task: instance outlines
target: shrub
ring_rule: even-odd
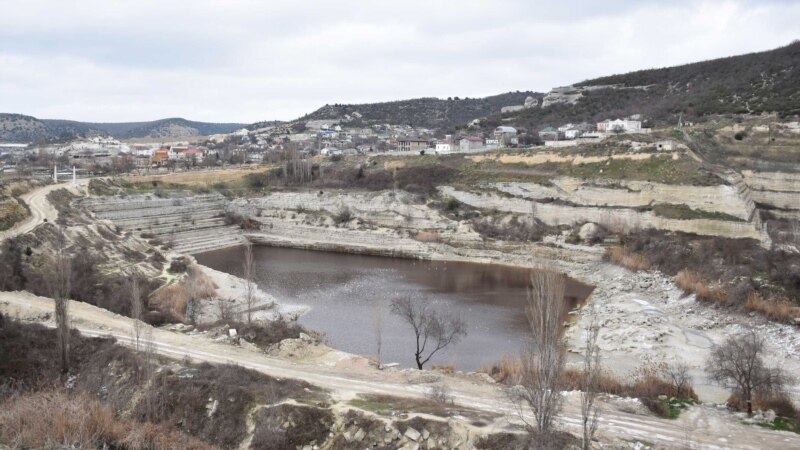
[[[299,338],[301,333],[305,333],[314,336],[314,332],[307,330],[296,322],[279,319],[265,323],[253,322],[249,324],[245,322],[235,321],[221,321],[210,324],[203,324],[197,328],[201,330],[206,330],[226,325],[237,330],[238,335],[260,348],[265,349],[272,345],[280,342],[286,339],[295,339]]]
[[[620,246],[615,246],[607,249],[604,258],[609,261],[633,271],[646,270],[650,269],[651,266],[648,260],[644,255],[632,252]]]
[[[720,285],[713,285],[706,281],[698,274],[694,272],[683,270],[676,275],[675,280],[676,285],[682,289],[685,294],[694,294],[698,300],[724,304],[728,302],[728,296],[726,290]]]
[[[547,233],[554,230],[538,220],[531,221],[518,219],[515,215],[506,221],[496,220],[487,217],[479,218],[473,218],[471,222],[473,229],[483,236],[495,239],[526,242],[540,242]]]
[[[489,375],[497,382],[509,384],[515,384],[521,379],[523,372],[523,366],[520,359],[512,357],[510,354],[506,353],[500,362],[487,367],[481,367],[478,371]]]
[[[187,269],[189,264],[189,260],[184,257],[180,257],[176,258],[173,258],[168,268],[168,272],[176,274],[185,273]]]
[[[0,441],[9,444],[13,447],[32,448],[112,448],[138,450],[157,448],[211,449],[211,447],[191,437],[162,425],[144,424],[127,420],[118,420],[111,409],[83,393],[69,394],[59,390],[53,390],[19,396],[6,401],[0,407]]]
[[[427,166],[407,167],[398,169],[395,175],[395,181],[398,188],[414,193],[431,195],[436,193],[439,186],[448,184],[457,172],[449,167],[438,165]]]
[[[645,406],[658,415],[665,417],[670,417],[672,413],[670,403],[659,399],[661,395],[684,401],[692,402],[697,401],[698,397],[693,389],[686,365],[680,364],[657,363],[647,360],[634,373],[630,382],[624,382],[619,378],[608,372],[602,371],[596,380],[598,391],[613,395],[640,399]],[[521,360],[506,354],[501,362],[487,368],[480,368],[479,372],[487,373],[498,382],[510,385],[517,384],[522,376],[523,369]],[[564,372],[561,388],[565,390],[580,390],[585,385],[583,371],[569,366]]]
[[[353,214],[349,207],[345,205],[345,206],[340,207],[338,212],[334,215],[333,219],[336,224],[343,224],[348,222],[354,218]]]
[[[795,317],[800,317],[800,308],[792,305],[787,299],[781,298],[766,300],[759,292],[751,292],[747,297],[744,305],[744,309],[762,314],[772,320],[789,323],[793,323]]]
[[[246,230],[259,230],[261,225],[259,222],[251,218],[243,216],[239,214],[231,212],[227,212],[225,216],[225,221],[227,225],[238,225],[241,229]]]
[[[161,312],[161,317],[148,317],[144,318],[151,324],[155,324],[162,320],[169,322],[186,322],[187,308],[190,301],[211,298],[215,296],[217,287],[211,279],[197,265],[191,265],[186,268],[187,275],[184,279],[172,284],[164,286],[154,291],[147,300],[149,308]]]
[[[448,385],[443,381],[431,386],[430,390],[428,393],[428,398],[436,403],[440,405],[450,405],[454,403],[453,397],[450,389]]]

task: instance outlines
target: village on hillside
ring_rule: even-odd
[[[651,129],[643,127],[641,115],[621,119],[605,120],[595,124],[583,123],[568,123],[556,127],[548,126],[529,132],[501,124],[489,132],[480,132],[475,121],[463,131],[453,134],[442,134],[440,130],[388,124],[363,127],[348,126],[348,121],[359,118],[357,112],[342,119],[316,120],[291,124],[280,124],[253,130],[244,128],[229,134],[180,138],[158,142],[128,142],[105,136],[79,137],[67,142],[51,143],[41,140],[36,143],[0,143],[0,169],[9,174],[18,168],[49,173],[53,164],[75,168],[82,173],[113,173],[188,170],[232,164],[251,164],[279,161],[287,151],[299,158],[316,156],[333,157],[367,154],[395,154],[442,155],[486,152],[505,148],[566,147],[597,143],[610,136],[650,133]],[[661,141],[656,144],[659,150],[671,150],[675,144],[671,141]]]

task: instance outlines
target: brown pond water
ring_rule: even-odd
[[[273,295],[282,303],[308,305],[312,309],[299,319],[299,323],[308,328],[325,333],[327,341],[332,347],[355,354],[374,355],[376,351],[374,317],[380,313],[382,325],[382,359],[383,363],[396,362],[405,367],[413,367],[414,338],[410,327],[390,314],[390,303],[395,298],[409,296],[431,302],[436,309],[460,315],[468,325],[468,336],[458,344],[437,353],[429,364],[454,364],[458,370],[473,370],[500,360],[505,352],[517,356],[525,345],[526,321],[524,311],[529,270],[504,266],[457,262],[427,261],[259,246],[255,246],[256,280],[259,287]],[[214,269],[241,276],[243,251],[241,247],[196,254],[198,262]],[[565,300],[573,307],[590,295],[591,287],[569,279]]]

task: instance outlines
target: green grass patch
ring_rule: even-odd
[[[671,419],[675,419],[685,410],[690,406],[694,405],[696,403],[690,399],[684,399],[672,398],[663,402],[668,409],[667,417]]]
[[[773,430],[780,431],[787,431],[796,433],[800,434],[800,426],[793,422],[788,419],[781,417],[777,417],[771,422],[765,422],[757,423],[757,425],[766,428]]]
[[[698,219],[706,219],[730,221],[743,221],[742,219],[725,213],[696,210],[682,204],[659,204],[652,207],[652,211],[657,215],[666,218],[683,220]]]
[[[547,164],[548,168],[560,175],[567,175],[583,179],[600,178],[633,180],[654,182],[666,184],[685,184],[699,186],[708,186],[724,184],[723,180],[702,168],[699,163],[688,157],[682,157],[676,160],[669,156],[656,156],[645,160],[613,159],[598,163],[588,163],[574,165],[570,163],[559,163]]]

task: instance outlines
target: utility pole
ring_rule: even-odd
[[[58,181],[57,164],[54,164],[53,179],[54,183],[57,183]]]

